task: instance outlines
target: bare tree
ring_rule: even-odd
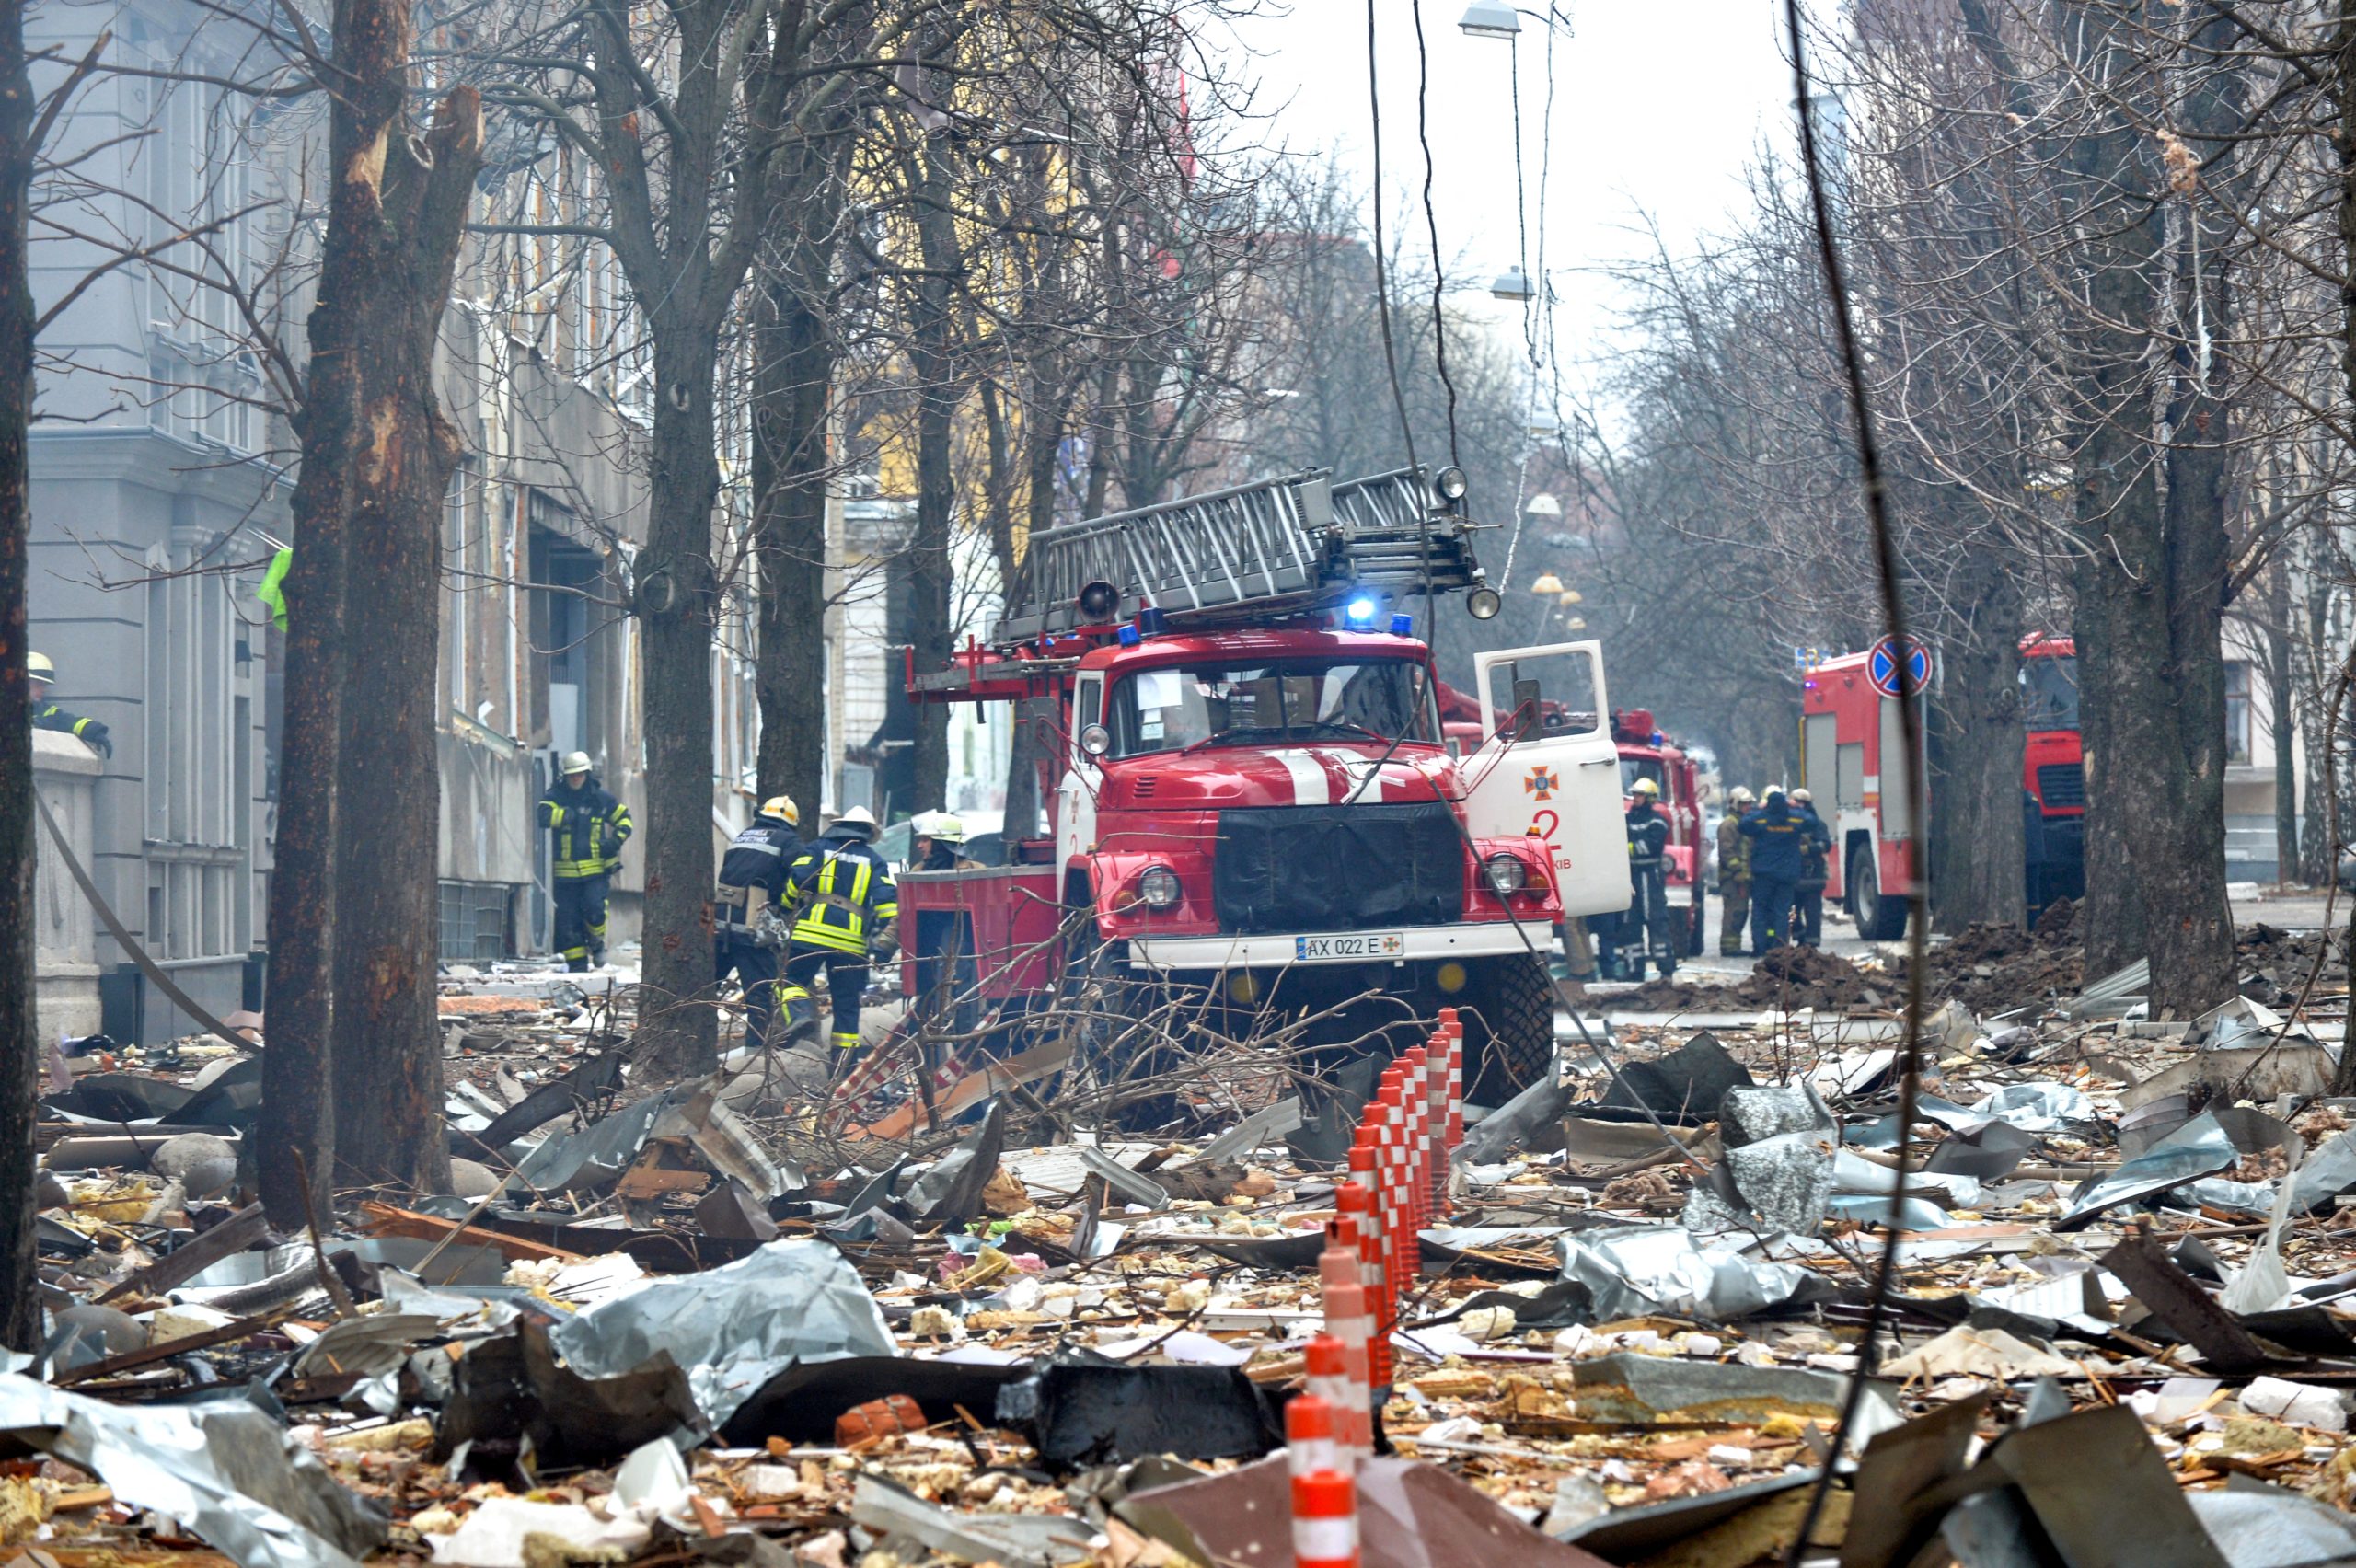
[[[265,1202],[281,1226],[324,1213],[337,1137],[332,1077],[372,1109],[344,1130],[345,1146],[364,1173],[426,1182],[445,1168],[433,996],[437,909],[431,878],[384,871],[432,864],[439,824],[433,704],[440,509],[461,444],[436,405],[430,371],[482,139],[479,102],[472,87],[450,92],[422,139],[404,127],[412,42],[410,9],[397,0],[339,0],[329,56],[315,63],[341,86],[331,97],[328,206],[299,432],[305,459],[293,502],[301,544],[286,582],[289,626],[281,819],[270,910],[273,943],[260,1163]],[[364,666],[354,651],[365,645],[371,704],[345,702]],[[375,890],[371,901],[342,896],[359,884]]]

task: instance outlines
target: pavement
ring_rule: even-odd
[[[2238,931],[2259,922],[2291,931],[2313,930],[2326,924],[2327,901],[2322,892],[2299,889],[2280,893],[2255,884],[2236,883],[2231,886],[2233,917]],[[1903,953],[1903,942],[1875,943],[1861,939],[1847,917],[1830,905],[1826,911],[1823,948],[1854,963],[1881,954]],[[1705,934],[1706,951],[1702,955],[1680,962],[1678,972],[1737,976],[1747,974],[1755,962],[1749,956],[1722,957],[1715,949],[1721,905],[1712,895]],[[2335,928],[2345,923],[2350,906],[2344,896],[2328,915]]]

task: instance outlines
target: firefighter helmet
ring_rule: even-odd
[[[789,795],[779,795],[763,801],[760,805],[758,814],[765,817],[771,817],[782,820],[790,825],[798,826],[800,814],[797,803]]]
[[[1790,799],[1795,804],[1812,804],[1813,798],[1811,792],[1804,788],[1795,790],[1791,792]]]
[[[561,760],[560,771],[566,778],[587,774],[593,769],[589,755],[583,751],[574,751],[566,754]]]
[[[1736,785],[1730,791],[1727,798],[1730,804],[1737,805],[1748,805],[1755,803],[1755,796],[1746,786]]]
[[[31,680],[52,683],[55,679],[54,667],[49,657],[34,651],[28,655],[28,674]]]
[[[836,828],[849,827],[859,829],[869,838],[873,837],[878,825],[872,813],[863,807],[855,806],[837,816],[832,826]]]
[[[1640,798],[1654,799],[1658,797],[1660,790],[1658,783],[1650,778],[1638,778],[1631,787],[1631,793]]]
[[[966,831],[961,818],[945,811],[920,814],[915,821],[914,829],[917,835],[941,843],[962,845],[966,839]]]

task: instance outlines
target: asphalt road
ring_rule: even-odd
[[[2322,894],[2299,892],[2284,894],[2247,892],[2233,900],[2233,913],[2237,928],[2261,922],[2292,930],[2314,929],[2324,923],[2327,903]],[[1720,907],[1717,898],[1710,897],[1703,955],[1680,963],[1680,970],[1739,975],[1749,972],[1754,961],[1748,957],[1723,957],[1715,951]],[[1874,944],[1859,939],[1852,923],[1833,908],[1827,907],[1823,948],[1856,962],[1879,951],[1902,951],[1902,943]],[[2331,916],[2335,926],[2345,925],[2350,905],[2344,895]]]

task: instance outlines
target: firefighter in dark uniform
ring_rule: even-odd
[[[1639,778],[1632,787],[1633,801],[1626,813],[1632,897],[1621,933],[1626,945],[1635,949],[1629,978],[1642,981],[1647,957],[1655,964],[1661,978],[1675,973],[1674,921],[1667,902],[1665,857],[1669,833],[1669,822],[1657,809],[1659,784],[1650,778]]]
[[[1793,790],[1790,801],[1804,822],[1800,876],[1796,887],[1796,904],[1792,934],[1798,946],[1820,947],[1824,892],[1828,882],[1828,861],[1832,844],[1831,832],[1814,810],[1811,792],[1804,789]]]
[[[610,873],[619,867],[622,847],[634,830],[628,808],[593,778],[588,755],[575,750],[562,759],[560,781],[545,790],[537,804],[539,824],[553,834],[555,942],[570,971],[583,971],[605,963]]]
[[[746,1045],[766,1047],[774,1009],[778,957],[791,869],[803,848],[797,832],[799,808],[790,797],[781,795],[763,802],[754,822],[733,838],[720,862],[714,908],[715,986],[734,975],[744,990]]]
[[[1740,834],[1740,822],[1753,808],[1754,799],[1748,788],[1737,785],[1727,795],[1727,810],[1717,827],[1718,874],[1723,903],[1719,945],[1721,956],[1739,956],[1745,950],[1745,934],[1750,913],[1750,863],[1749,841]]]
[[[854,808],[843,813],[799,856],[791,870],[789,897],[795,913],[779,997],[784,1006],[810,998],[809,984],[823,970],[827,977],[833,1022],[831,1075],[846,1075],[860,1042],[860,1017],[872,951],[885,958],[896,950],[897,895],[890,867],[872,845],[876,821],[864,808]]]
[[[1742,819],[1738,831],[1750,846],[1753,950],[1760,955],[1788,941],[1790,918],[1803,864],[1803,846],[1807,831],[1805,819],[1792,812],[1784,791],[1775,787],[1766,791],[1761,809]]]
[[[32,727],[72,734],[109,759],[114,755],[107,724],[95,718],[76,715],[48,700],[48,694],[56,677],[51,659],[36,651],[28,656],[28,673],[30,694],[29,717]]]

